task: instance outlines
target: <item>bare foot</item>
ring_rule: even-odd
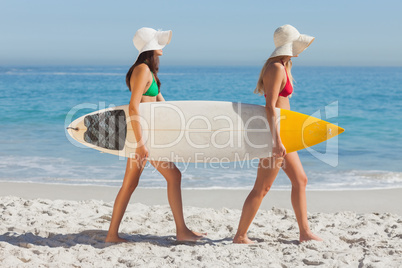
[[[304,242],[312,240],[319,241],[324,241],[321,238],[315,235],[311,232],[307,233],[302,235],[301,233],[299,240],[300,242]]]
[[[128,243],[129,241],[125,239],[121,238],[118,236],[107,236],[105,240],[106,243]]]
[[[246,236],[235,236],[233,240],[233,243],[244,244],[254,244],[255,242],[251,240]]]
[[[199,240],[203,238],[206,234],[207,233],[200,233],[189,230],[188,230],[183,233],[177,233],[176,238],[177,241],[194,242]]]

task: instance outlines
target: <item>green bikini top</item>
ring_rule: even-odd
[[[151,72],[153,79],[152,83],[148,89],[143,95],[147,96],[151,96],[153,97],[158,95],[159,93],[159,89],[154,77],[153,73]]]

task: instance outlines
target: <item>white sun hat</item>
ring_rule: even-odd
[[[166,31],[156,30],[151,28],[145,27],[143,27],[136,32],[133,38],[133,43],[135,47],[136,47],[140,54],[143,52],[153,50],[158,50],[164,48],[170,42],[172,35],[172,31],[170,30]]]
[[[274,35],[274,43],[276,48],[269,58],[280,56],[296,56],[306,49],[313,41],[315,38],[311,36],[300,34],[298,30],[294,27],[288,24],[279,27],[275,30]]]

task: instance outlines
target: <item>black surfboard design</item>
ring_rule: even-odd
[[[84,134],[84,140],[89,143],[97,146],[103,148],[113,150],[122,150],[125,145],[126,136],[127,132],[126,121],[126,116],[124,110],[113,110],[100,113],[89,115],[84,118],[84,123],[88,130]]]

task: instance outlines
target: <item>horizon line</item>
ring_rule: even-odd
[[[55,67],[84,67],[88,66],[95,67],[117,67],[130,66],[133,64],[0,64],[0,67],[46,67],[46,66],[50,67],[54,66]],[[172,67],[260,67],[263,65],[241,64],[184,64],[164,64],[161,66]],[[297,64],[296,67],[402,67],[402,63],[401,65],[323,65]]]

